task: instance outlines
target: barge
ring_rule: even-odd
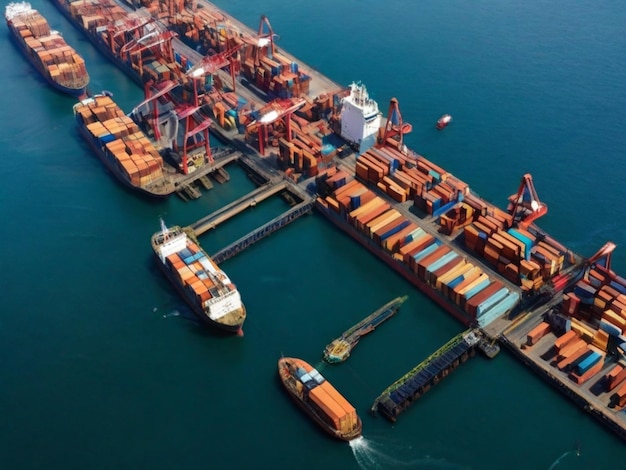
[[[350,355],[351,351],[359,341],[361,337],[371,332],[383,322],[395,315],[408,296],[398,297],[387,303],[371,314],[347,330],[339,337],[326,346],[323,356],[324,360],[329,363],[336,363],[345,361]]]
[[[475,350],[480,341],[479,335],[473,329],[457,335],[433,354],[393,383],[378,396],[371,407],[371,411],[374,415],[377,411],[394,423],[400,413],[404,411],[414,402],[457,367],[475,355]]]
[[[302,409],[326,432],[333,437],[341,440],[348,441],[358,438],[362,431],[362,422],[355,409],[316,369],[306,362],[300,359],[288,357],[281,357],[278,362],[278,369],[279,377],[284,387],[296,404]]]
[[[58,91],[77,97],[84,97],[90,79],[83,58],[68,44],[60,33],[51,29],[46,19],[27,2],[9,3],[5,9],[5,19],[12,37],[26,58],[47,82]]]

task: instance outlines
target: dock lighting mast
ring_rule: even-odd
[[[534,187],[531,174],[525,174],[522,179],[517,193],[509,198],[509,202],[508,211],[511,215],[513,224],[517,223],[518,228],[527,229],[535,220],[547,213],[549,207],[540,201],[538,195]]]
[[[386,145],[387,140],[396,137],[394,136],[399,136],[399,143],[398,147],[401,151],[404,147],[403,140],[403,135],[411,132],[412,128],[411,124],[403,122],[399,107],[398,101],[395,97],[390,100],[390,105],[387,117],[387,121],[381,138],[379,138],[378,147],[382,147]]]
[[[276,99],[263,107],[259,111],[259,116],[256,121],[251,122],[247,127],[258,126],[259,153],[263,156],[265,143],[269,140],[268,129],[271,124],[282,118],[284,119],[286,130],[286,137],[287,141],[291,141],[291,115],[298,109],[305,104],[305,100],[301,98],[292,98],[288,99]]]
[[[207,75],[213,75],[226,66],[230,66],[230,73],[232,81],[232,88],[234,92],[236,90],[235,67],[234,66],[235,58],[233,58],[242,45],[237,45],[227,51],[210,56],[206,56],[198,63],[186,72],[186,75],[192,79],[194,88],[194,105],[198,107],[198,99],[197,80]]]

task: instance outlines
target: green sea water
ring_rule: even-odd
[[[0,191],[2,224],[0,346],[0,461],[4,468],[222,468],[614,469],[626,467],[626,448],[615,437],[503,351],[493,362],[477,356],[431,390],[393,424],[367,413],[374,399],[384,388],[457,333],[463,327],[378,260],[314,212],[222,264],[237,285],[248,310],[244,337],[224,337],[198,324],[187,307],[153,263],[149,241],[162,216],[168,224],[187,225],[255,188],[236,164],[228,167],[232,180],[205,193],[200,200],[186,203],[174,197],[160,203],[136,196],[117,183],[78,135],[71,110],[74,99],[53,92],[11,43],[7,30],[0,46],[2,105]],[[550,212],[538,223],[566,245],[589,257],[608,239],[619,244],[612,261],[617,272],[626,273],[626,256],[620,246],[626,237],[623,220],[626,77],[624,25],[626,9],[621,2],[433,2],[386,1],[252,2],[240,0],[217,4],[256,30],[260,14],[267,14],[282,46],[341,85],[362,79],[384,112],[391,96],[398,97],[404,119],[414,125],[407,145],[454,173],[485,198],[503,207],[524,173],[532,172],[537,190]],[[315,365],[355,406],[363,419],[363,438],[351,444],[331,440],[288,399],[277,378],[276,363],[281,355],[297,356]],[[127,112],[142,99],[142,91],[95,50],[47,1],[32,2],[86,59],[93,92],[108,89]],[[362,340],[346,364],[322,366],[322,348],[332,339],[394,296],[409,295],[399,314]],[[272,198],[199,239],[210,254],[289,207],[280,198]],[[434,131],[435,120],[446,111],[455,119],[444,132]]]

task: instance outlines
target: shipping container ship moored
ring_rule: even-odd
[[[45,18],[27,2],[9,3],[5,9],[5,18],[10,32],[20,49],[45,80],[57,90],[70,95],[78,97],[85,95],[89,79],[84,60],[65,40],[58,32],[51,30],[49,25]]]
[[[164,170],[162,157],[150,141],[131,118],[125,115],[109,95],[97,95],[85,99],[74,105],[73,109],[79,130],[100,159],[115,176],[121,182],[126,186],[147,195],[157,197],[166,197],[175,191],[175,187]]]

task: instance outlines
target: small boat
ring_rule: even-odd
[[[408,297],[403,296],[396,298],[384,305],[374,312],[347,330],[339,337],[326,346],[323,356],[324,360],[329,363],[336,363],[344,361],[348,358],[352,350],[359,341],[361,337],[371,332],[380,324],[393,316]]]
[[[452,120],[452,116],[449,114],[444,114],[438,119],[436,124],[436,128],[440,130],[446,127]]]

